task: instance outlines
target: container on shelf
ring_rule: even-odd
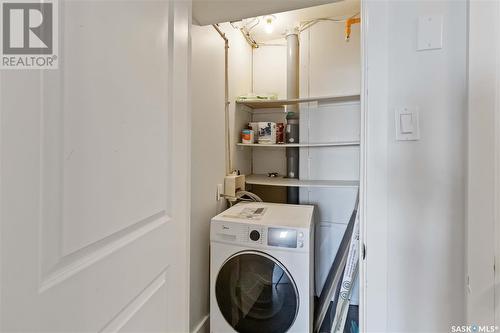
[[[276,123],[272,122],[259,122],[258,125],[258,143],[261,144],[275,144],[276,142]]]
[[[297,119],[287,119],[286,132],[286,142],[289,143],[299,143],[299,120]]]
[[[290,178],[298,178],[299,174],[299,149],[297,148],[287,148],[286,151],[286,159],[287,177]]]
[[[285,143],[285,131],[284,124],[282,123],[277,123],[276,128],[276,140],[278,144],[282,144]]]
[[[254,143],[258,143],[259,133],[259,129],[258,122],[249,122],[248,124],[248,128],[252,130],[253,130],[254,134]]]
[[[253,144],[254,142],[254,131],[250,129],[244,129],[243,131],[242,129],[241,135],[242,143],[247,144]]]

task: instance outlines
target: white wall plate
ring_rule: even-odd
[[[396,138],[397,141],[406,141],[419,140],[420,138],[419,112],[417,107],[402,107],[396,109],[395,114]]]

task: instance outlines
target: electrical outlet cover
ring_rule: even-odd
[[[434,16],[421,16],[418,18],[417,39],[417,51],[431,50],[442,49],[443,45],[443,16],[436,15]]]

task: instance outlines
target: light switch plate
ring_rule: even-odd
[[[442,49],[443,45],[443,16],[436,15],[432,16],[421,16],[418,18],[417,39],[417,51],[432,50],[438,49]]]
[[[410,134],[414,132],[414,127],[413,114],[411,113],[402,113],[400,116],[400,127],[401,133],[406,134]]]
[[[396,141],[412,141],[420,139],[420,135],[419,112],[417,107],[402,107],[396,109],[395,113]]]

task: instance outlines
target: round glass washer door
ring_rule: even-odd
[[[239,333],[257,332],[262,333],[284,333],[292,326],[298,313],[299,301],[298,292],[295,283],[286,268],[274,258],[264,253],[255,251],[243,251],[232,256],[223,264],[217,276],[215,288],[217,303],[222,314],[231,327]]]

